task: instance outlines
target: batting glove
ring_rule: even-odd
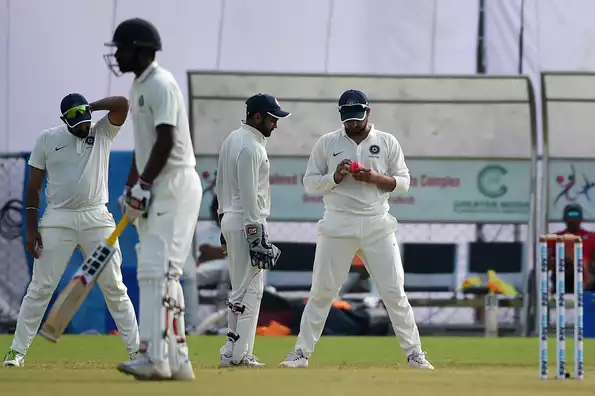
[[[130,186],[126,185],[124,188],[122,195],[118,198],[118,205],[121,212],[123,215],[126,211],[126,198],[128,194],[128,192],[131,188]]]
[[[140,178],[139,181],[131,188],[127,191],[125,201],[126,206],[125,210],[132,222],[133,221],[147,213],[151,197],[150,184],[145,182]]]

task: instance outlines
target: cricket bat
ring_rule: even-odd
[[[98,277],[116,250],[113,246],[130,221],[125,213],[113,232],[105,241],[98,245],[92,253],[79,268],[67,285],[62,291],[54,303],[39,333],[43,337],[48,340],[56,343],[59,339],[72,318],[94,285]]]

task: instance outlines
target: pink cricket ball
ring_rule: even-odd
[[[350,173],[355,173],[360,170],[360,169],[364,167],[358,162],[352,162],[349,169]]]

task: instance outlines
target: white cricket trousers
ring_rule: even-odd
[[[359,253],[371,278],[376,284],[391,321],[395,333],[406,356],[416,352],[421,352],[421,344],[418,329],[414,319],[413,311],[404,290],[404,272],[395,233],[398,222],[388,213],[376,216],[363,216],[327,211],[318,224],[317,244],[313,269],[313,277],[310,295],[302,315],[296,346],[307,357],[313,353],[315,346],[321,335],[333,300],[346,280],[355,254]]]
[[[159,180],[151,187],[152,198],[146,217],[138,218],[137,229],[139,235],[137,276],[139,284],[140,300],[139,323],[141,352],[147,353],[150,360],[156,364],[168,364],[173,374],[188,359],[188,350],[185,337],[184,308],[185,304],[182,287],[180,281],[185,263],[190,252],[202,196],[202,187],[199,177],[193,167],[171,169],[160,175]]]
[[[236,213],[224,213],[221,224],[221,231],[227,244],[229,274],[232,291],[229,300],[229,307],[228,320],[229,332],[237,336],[237,340],[233,341],[228,337],[228,341],[221,350],[221,353],[232,357],[232,361],[237,364],[247,355],[253,355],[257,324],[264,287],[264,271],[252,266],[251,262],[249,245],[245,236],[243,215]],[[266,220],[261,220],[264,225],[266,231]]]
[[[52,295],[76,247],[81,248],[85,258],[112,233],[115,227],[115,221],[104,204],[92,208],[81,210],[47,209],[39,224],[39,228],[43,245],[39,258],[34,261],[32,278],[20,308],[15,335],[11,348],[25,355],[37,332]],[[134,309],[122,279],[121,269],[122,257],[118,242],[115,243],[117,250],[96,281],[103,292],[106,303],[129,353],[137,352],[139,348],[138,327]]]

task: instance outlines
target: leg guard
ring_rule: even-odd
[[[153,234],[147,234],[142,238],[138,251],[138,263],[137,276],[139,284],[140,298],[140,321],[139,325],[140,345],[140,351],[148,354],[149,359],[155,363],[163,363],[167,361],[168,357],[166,318],[166,310],[165,303],[167,274],[169,269],[168,260],[168,250],[166,242],[160,236]]]
[[[180,370],[181,366],[189,361],[188,350],[185,335],[184,302],[184,297],[182,287],[179,281],[175,277],[168,280],[167,294],[165,300],[166,311],[168,326],[169,363],[172,374],[176,373]]]

